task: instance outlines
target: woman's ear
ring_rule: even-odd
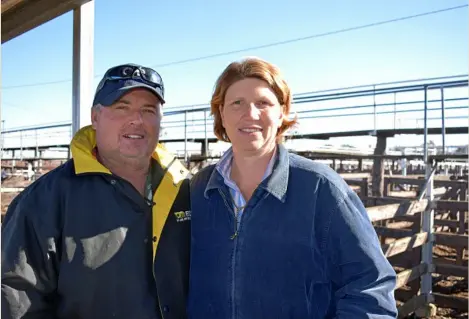
[[[285,112],[284,114],[285,106],[283,105],[281,105],[281,110],[280,114],[279,123],[278,127],[280,128],[282,126],[283,122],[286,117]]]
[[[225,127],[224,122],[224,115],[223,111],[224,109],[224,105],[220,105],[219,107],[219,111],[221,120],[221,123],[222,127]]]

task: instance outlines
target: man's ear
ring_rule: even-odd
[[[97,124],[100,110],[99,111],[99,107],[93,107],[91,111],[91,124],[93,129],[96,129]]]

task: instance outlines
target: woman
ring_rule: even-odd
[[[194,318],[395,318],[397,314],[393,292],[397,276],[381,250],[378,239],[361,201],[336,172],[326,166],[288,152],[282,144],[282,135],[297,121],[289,119],[292,96],[289,88],[276,66],[256,58],[249,58],[239,62],[233,62],[226,68],[217,81],[211,104],[215,134],[220,140],[230,142],[232,147],[223,155],[219,162],[200,171],[193,179],[191,187],[192,219],[191,271],[189,305],[189,317]]]

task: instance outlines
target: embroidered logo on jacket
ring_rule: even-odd
[[[176,221],[178,222],[182,222],[186,221],[191,220],[191,212],[190,210],[188,211],[183,211],[175,212]]]

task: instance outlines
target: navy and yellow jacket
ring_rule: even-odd
[[[96,160],[92,153],[96,145],[94,130],[86,126],[76,134],[71,144],[72,159],[38,179],[15,198],[8,209],[2,228],[2,318],[185,318],[188,283],[190,236],[190,205],[188,172],[179,161],[169,154],[159,145],[152,156],[152,168],[153,202],[147,200],[127,181],[113,174]]]

